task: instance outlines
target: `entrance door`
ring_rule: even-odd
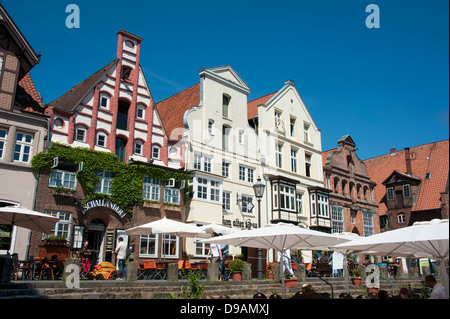
[[[103,261],[103,246],[105,230],[105,226],[103,222],[99,220],[93,220],[88,227],[88,241],[90,249],[94,250],[93,261],[95,265]]]

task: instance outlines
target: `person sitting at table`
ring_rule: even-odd
[[[318,260],[319,260],[319,262],[323,263],[327,263],[329,262],[329,258],[327,252],[323,251],[325,252],[322,252],[322,253]]]

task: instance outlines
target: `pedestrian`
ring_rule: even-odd
[[[219,266],[219,270],[223,281],[228,281],[229,279],[228,274],[225,268],[225,264],[227,256],[227,250],[228,246],[226,244],[222,244],[220,248],[221,250],[221,258]],[[220,236],[223,234],[219,233],[218,235]]]
[[[283,275],[286,269],[287,269],[292,278],[296,278],[292,269],[291,260],[291,256],[290,249],[286,249],[283,254]],[[279,250],[278,255],[278,263],[282,262],[281,261],[281,253]]]
[[[207,260],[211,255],[211,262],[214,263],[219,263],[222,258],[222,256],[221,245],[217,244],[210,244],[210,246],[209,251],[207,255]],[[212,238],[216,237],[219,235],[215,232],[214,231],[211,235]]]
[[[123,280],[124,275],[126,275],[126,252],[127,248],[124,242],[123,236],[118,238],[119,243],[116,248],[117,249],[113,252],[116,254],[116,260],[118,260],[119,273],[119,277],[118,280]]]
[[[436,279],[433,275],[429,275],[425,277],[425,284],[430,288],[432,288],[432,292],[430,297],[428,298],[431,299],[450,299],[446,296],[446,292],[445,289],[441,284],[437,283]]]

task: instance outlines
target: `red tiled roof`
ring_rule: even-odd
[[[440,193],[445,191],[449,173],[449,140],[436,142],[422,145],[416,147],[410,148],[412,174],[422,180],[412,211],[420,211],[440,208]],[[379,203],[379,214],[383,216],[386,212],[386,204],[380,200],[385,196],[386,189],[382,184],[394,170],[404,174],[407,172],[405,157],[405,150],[396,151],[395,155],[388,154],[365,160],[365,163],[371,180],[377,183],[376,192],[377,200]],[[425,176],[427,173],[431,173],[431,178],[426,180]]]
[[[324,151],[322,154],[322,166],[324,167],[326,164],[327,158],[329,153],[331,153],[337,150],[337,148],[332,149],[327,151]]]
[[[28,72],[19,82],[17,86],[15,104],[22,108],[25,111],[43,114],[44,112],[44,107],[40,96],[36,89],[36,88],[30,74]]]
[[[183,120],[185,112],[194,106],[198,106],[200,103],[200,82],[162,101],[156,104],[157,109],[169,138],[170,139],[179,139],[179,136],[171,136],[172,131],[177,128],[184,128]]]
[[[118,60],[116,59],[83,81],[76,85],[71,89],[67,92],[58,98],[51,102],[46,105],[51,106],[71,112],[73,111],[76,106],[80,103],[82,98],[99,82],[102,77]]]
[[[247,107],[248,119],[252,119],[257,117],[258,115],[258,105],[264,104],[268,102],[277,92],[272,92],[274,93],[271,93],[256,99],[249,102]]]

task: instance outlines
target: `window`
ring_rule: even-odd
[[[221,195],[222,182],[208,178],[200,177],[196,177],[194,184],[197,190],[196,194],[196,198],[221,203],[220,193]]]
[[[404,198],[408,198],[412,196],[411,195],[410,185],[408,184],[404,185],[403,186],[403,194]]]
[[[229,173],[230,163],[228,162],[223,161],[222,164],[222,176],[225,177],[229,177]]]
[[[286,185],[284,184],[279,184],[279,208],[282,209],[291,211],[295,211],[296,210],[295,201],[296,201],[295,194],[295,187]]]
[[[77,173],[73,172],[58,170],[52,170],[51,175],[50,173],[49,187],[62,187],[73,190],[76,190],[76,174]]]
[[[14,158],[13,156],[14,161],[22,162],[27,163],[30,161],[31,151],[32,149],[33,137],[32,135],[18,132],[16,135],[16,139],[14,151]]]
[[[310,125],[309,125],[305,123],[304,126],[304,142],[308,142],[308,143],[310,142],[310,138],[309,133]]]
[[[220,181],[210,180],[210,200],[215,202],[219,202],[220,200]]]
[[[208,123],[208,133],[211,135],[215,135],[213,134],[214,124],[214,120],[209,120]]]
[[[312,207],[311,216],[315,217],[315,216],[328,218],[329,216],[328,196],[318,193],[316,198],[315,194],[311,194],[311,203]]]
[[[154,159],[159,160],[160,158],[160,146],[158,145],[153,145],[152,148],[152,159]]]
[[[83,241],[85,228],[84,226],[76,225],[73,227],[72,244],[72,249],[82,249],[84,240]]]
[[[96,193],[111,194],[111,190],[112,180],[113,177],[111,172],[107,171],[97,171],[96,174],[100,179],[99,183],[97,185],[94,190]]]
[[[229,114],[229,108],[230,98],[228,96],[224,95],[223,94],[223,98],[222,115],[223,117],[228,118]]]
[[[291,170],[293,173],[297,173],[297,150],[293,149],[291,149]]]
[[[388,221],[388,216],[380,216],[380,227],[383,228],[387,226],[388,226],[389,222]]]
[[[96,145],[100,147],[106,147],[107,143],[107,136],[106,134],[102,132],[98,132],[97,135]]]
[[[427,179],[431,179],[431,172],[427,172],[429,173],[426,173],[425,177],[426,181]]]
[[[55,211],[46,210],[45,213],[54,217],[56,217],[60,219],[52,228],[49,234],[60,237],[65,237],[67,241],[68,240],[70,239],[71,219],[71,213],[67,212]]]
[[[229,136],[231,129],[231,127],[224,125],[222,127],[222,149],[226,151],[228,150],[229,146]]]
[[[179,204],[180,202],[180,190],[177,188],[170,188],[166,187],[164,190],[164,203]]]
[[[131,104],[127,101],[119,101],[118,108],[117,118],[116,127],[117,129],[128,130],[128,113],[130,105]]]
[[[296,194],[297,206],[297,212],[299,215],[303,215],[303,195],[302,193],[298,193]]]
[[[404,213],[399,213],[397,216],[398,223],[406,223],[406,218]]]
[[[140,247],[139,256],[142,257],[146,257],[157,258],[157,250],[156,248],[158,244],[157,235],[141,235],[140,238]]]
[[[364,235],[365,237],[373,235],[374,233],[373,219],[373,215],[372,214],[367,212],[363,212],[363,227]]]
[[[350,215],[350,220],[351,224],[355,224],[356,223],[356,219],[357,211],[353,210],[351,210]]]
[[[0,75],[1,77],[2,69],[3,61],[3,57],[0,57]]]
[[[6,149],[7,133],[8,132],[4,129],[0,129],[0,159],[3,158],[5,149]],[[0,62],[0,69],[1,67],[1,60]],[[0,70],[1,72],[1,68]]]
[[[102,93],[100,96],[100,108],[105,109],[109,109],[110,99],[109,95]]]
[[[394,191],[392,187],[391,188],[387,188],[387,200],[394,200]]]
[[[152,179],[146,176],[144,176],[143,183],[143,199],[146,200],[156,201],[160,202],[160,181],[156,179]]]
[[[203,154],[195,153],[194,156],[194,169],[206,172],[211,173],[212,168],[211,167],[212,158],[204,155]]]
[[[340,233],[344,232],[344,220],[343,207],[335,206],[331,206],[331,215],[332,229],[332,233]]]
[[[81,142],[85,142],[86,140],[86,133],[87,129],[83,126],[78,126],[77,128],[76,126],[75,140]]]
[[[273,202],[273,207],[274,209],[278,209],[278,196],[279,198],[278,189],[278,184],[273,184],[272,186]]]
[[[283,145],[280,143],[276,143],[275,146],[275,151],[276,167],[278,168],[282,168],[282,161],[283,161],[282,157]]]
[[[238,135],[239,144],[244,145],[244,130],[239,130],[239,137]]]
[[[254,169],[241,165],[239,167],[239,180],[251,183],[255,182],[254,181]]]
[[[134,150],[134,154],[142,156],[143,154],[143,142],[141,141],[135,141]]]
[[[231,211],[231,192],[225,191],[223,191],[222,196],[222,209],[226,211]]]
[[[274,122],[276,128],[280,128],[281,130],[282,126],[282,115],[281,111],[275,110],[274,112],[275,122],[275,124]]]
[[[162,245],[161,249],[163,257],[164,258],[178,258],[178,236],[174,235],[169,235],[163,234]]]
[[[141,119],[144,120],[145,118],[145,108],[147,108],[143,105],[138,105],[137,108],[136,113],[136,117],[137,119]]]
[[[307,154],[305,154],[305,173],[307,177],[311,177],[311,155]]]
[[[194,255],[197,257],[206,257],[209,249],[208,248],[209,244],[204,243],[200,243],[196,242],[195,245],[195,251]],[[205,226],[207,224],[195,223],[196,226],[199,227]]]
[[[290,135],[291,137],[295,137],[295,129],[296,119],[294,118],[290,118]]]
[[[252,202],[254,197],[246,195],[242,195],[242,213],[250,214],[253,213],[253,206],[254,206]],[[251,204],[253,205],[248,205]]]

